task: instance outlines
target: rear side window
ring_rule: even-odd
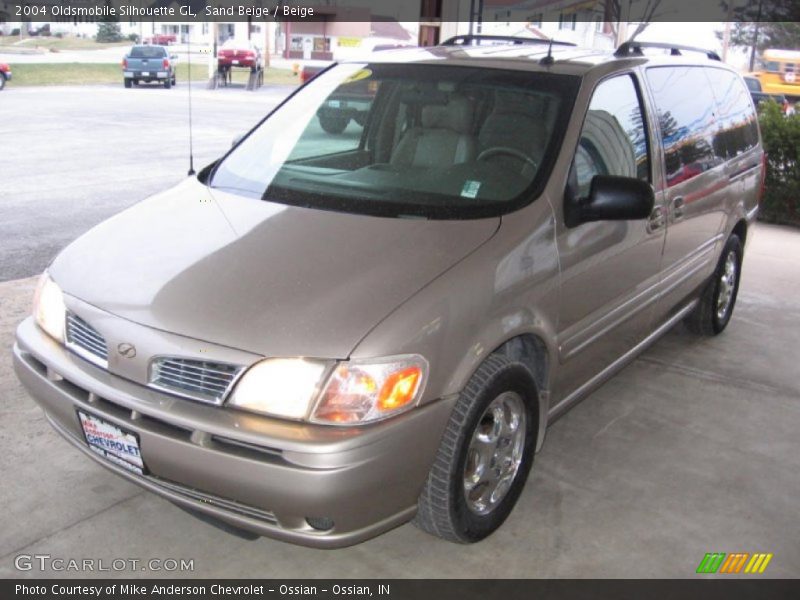
[[[706,73],[710,82],[712,90],[717,102],[717,127],[713,140],[715,154],[725,160],[730,159],[749,150],[758,144],[759,137],[756,113],[749,93],[739,77],[733,73],[722,69],[705,69]]]
[[[588,196],[592,178],[597,175],[611,175],[637,178],[649,181],[650,175],[645,121],[639,95],[632,76],[624,75],[601,82],[595,90],[585,119],[573,165],[579,198]]]
[[[723,159],[714,154],[714,146],[716,101],[703,67],[678,66],[674,67],[652,67],[646,71],[658,111],[658,122],[664,147],[667,184],[671,186],[688,180],[720,164]]]

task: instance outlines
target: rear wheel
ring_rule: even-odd
[[[735,305],[740,281],[743,252],[741,240],[737,235],[733,233],[726,243],[714,274],[704,289],[697,307],[686,319],[686,326],[694,333],[711,336],[721,333],[725,328],[730,320]]]
[[[166,89],[170,89],[172,84],[171,78],[169,76],[164,82],[164,88]]]
[[[418,512],[413,523],[427,532],[454,542],[471,543],[483,539],[500,527],[512,510],[523,488],[532,464],[538,423],[538,413],[536,409],[536,387],[527,369],[521,364],[498,355],[491,355],[477,370],[457,401],[449,421],[434,463],[419,499]]]
[[[131,88],[132,86],[132,82],[131,78],[124,78],[124,87],[127,88]]]
[[[349,122],[349,117],[343,117],[339,115],[324,112],[319,114],[319,119],[322,129],[328,133],[335,134],[340,134],[345,130]]]
[[[0,91],[1,91],[5,88],[6,80],[6,76],[4,73],[0,73]]]

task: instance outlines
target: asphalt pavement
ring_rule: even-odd
[[[189,166],[189,97],[186,82],[168,91],[151,85],[124,90],[121,79],[119,86],[33,87],[16,88],[10,83],[0,96],[2,123],[2,162],[0,166],[0,282],[29,276],[43,270],[61,248],[94,225],[125,208],[175,184],[186,176]],[[247,131],[295,88],[284,86],[265,86],[254,92],[246,92],[241,86],[210,91],[201,82],[192,87],[192,110],[195,166],[197,170],[223,154],[236,136]]]

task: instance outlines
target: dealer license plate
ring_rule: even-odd
[[[142,72],[141,75],[145,77],[150,76],[150,72]]]
[[[232,64],[237,65],[239,64],[239,60],[232,60]]]
[[[140,451],[138,438],[135,434],[125,431],[117,426],[92,415],[78,411],[85,438],[91,450],[108,460],[133,472],[141,475],[144,471],[144,466]]]

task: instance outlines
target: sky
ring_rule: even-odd
[[[636,38],[641,41],[671,41],[713,50],[722,54],[722,41],[716,38],[715,32],[724,30],[724,23],[720,22],[655,22],[650,24],[646,30]],[[747,49],[730,49],[726,62],[740,69],[746,69],[749,59],[749,54]]]

